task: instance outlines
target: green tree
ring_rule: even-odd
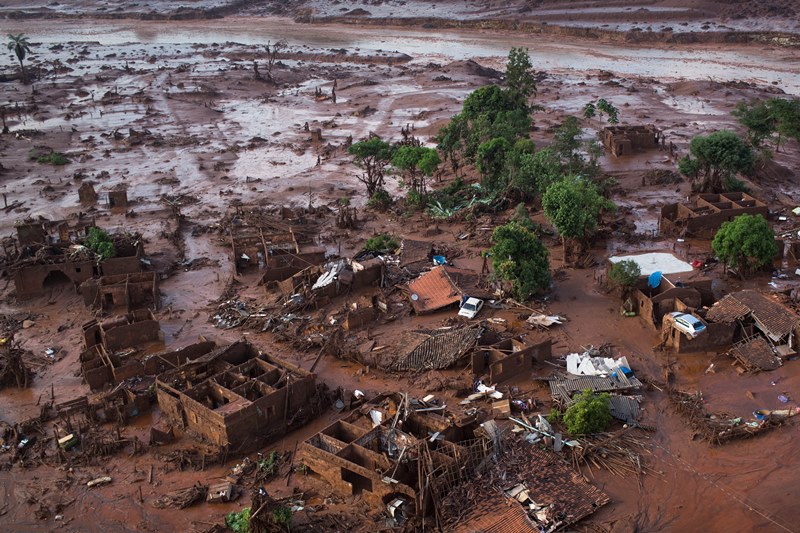
[[[394,167],[399,171],[403,179],[404,185],[408,187],[410,191],[414,193],[420,197],[424,197],[426,190],[426,182],[425,178],[433,175],[441,162],[438,154],[435,149],[419,146],[403,145],[396,149],[393,154],[391,162]]]
[[[747,130],[747,139],[750,144],[757,149],[761,148],[762,144],[776,132],[776,122],[771,111],[764,101],[752,101],[748,103],[743,101],[738,103],[736,108],[732,113]]]
[[[564,121],[556,130],[553,141],[550,147],[559,157],[568,173],[572,174],[580,172],[584,163],[583,155],[581,154],[582,142],[580,138],[582,132],[579,120],[573,116],[569,116]]]
[[[356,178],[366,186],[367,196],[371,198],[379,189],[384,189],[385,170],[392,157],[392,147],[386,142],[377,137],[370,137],[372,138],[352,144],[348,151],[354,158],[357,165],[364,170],[363,174]]]
[[[636,261],[630,260],[629,259],[617,262],[610,268],[609,277],[612,281],[625,290],[627,290],[636,285],[641,275],[641,269]]]
[[[793,139],[800,142],[800,99],[791,99],[773,98],[767,101],[767,105],[776,122],[776,128],[777,138],[775,142],[776,151],[780,151],[780,145],[785,138]]]
[[[250,515],[250,507],[244,507],[241,511],[228,513],[225,518],[225,526],[235,533],[250,533],[249,521]]]
[[[612,419],[610,397],[608,393],[596,394],[587,389],[574,397],[574,402],[564,414],[563,419],[569,433],[573,435],[583,435],[601,432],[607,429]]]
[[[567,246],[570,241],[578,244],[580,252],[595,233],[601,215],[605,210],[613,209],[614,205],[602,196],[593,183],[581,177],[572,176],[560,180],[549,186],[542,198],[542,207],[545,215],[556,228],[561,236],[564,249],[564,260],[569,264],[571,259]]]
[[[506,166],[506,159],[513,148],[505,138],[500,137],[489,140],[483,143],[478,147],[476,168],[482,175],[482,184],[487,190],[492,191],[502,188],[506,185],[501,178]]]
[[[94,252],[100,261],[115,257],[117,254],[115,246],[109,234],[105,231],[96,227],[89,228],[87,237],[85,243],[86,246]]]
[[[534,71],[530,59],[529,53],[527,48],[518,48],[514,47],[509,51],[505,77],[506,84],[510,91],[517,97],[520,104],[527,106],[529,98],[536,95],[537,91],[534,75]]]
[[[534,294],[548,288],[551,280],[547,250],[538,238],[528,228],[513,220],[504,225],[496,227],[492,235],[493,246],[490,250],[494,272],[497,277],[510,283],[514,294],[517,298],[524,301]]]
[[[26,55],[31,53],[28,37],[21,33],[16,35],[8,34],[8,39],[7,48],[12,51],[13,51],[19,62],[23,84],[27,84],[27,75],[24,66],[23,61],[26,57]]]
[[[702,192],[720,193],[729,189],[736,173],[745,173],[751,170],[756,159],[751,148],[734,133],[727,130],[723,130],[704,136],[698,136],[693,138],[690,144],[690,154],[681,159],[679,163],[679,170],[685,175],[696,181],[696,189]]]
[[[611,124],[615,124],[619,123],[619,110],[605,99],[601,98],[596,103],[590,102],[585,105],[583,112],[584,117],[588,119],[594,118],[598,114],[604,114],[608,116],[608,122]]]
[[[728,265],[736,267],[742,277],[772,262],[778,252],[773,230],[762,215],[753,215],[743,214],[728,222],[724,222],[715,235],[712,244],[712,248],[717,256],[724,261],[726,269]]]

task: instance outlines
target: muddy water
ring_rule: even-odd
[[[121,22],[61,21],[54,30],[52,23],[40,21],[0,21],[0,30],[27,33],[33,42],[54,43],[73,41],[97,41],[103,44],[119,44],[133,42],[156,44],[181,44],[234,42],[257,45],[285,38],[291,46],[308,45],[313,47],[359,49],[363,52],[399,51],[420,58],[458,59],[505,56],[512,45],[529,47],[535,67],[546,70],[579,70],[602,69],[624,74],[660,78],[711,79],[719,81],[743,80],[751,82],[776,83],[789,93],[800,95],[800,53],[790,50],[775,50],[767,47],[673,46],[661,49],[649,47],[569,41],[555,41],[551,38],[510,32],[454,31],[420,31],[402,28],[357,28],[340,25],[299,25],[289,20],[275,19],[243,19],[232,18],[223,20],[154,22],[126,21]]]

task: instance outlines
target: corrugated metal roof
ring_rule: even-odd
[[[434,311],[461,302],[461,292],[451,280],[443,266],[439,266],[422,275],[408,284],[411,295],[411,304],[417,314],[421,314]]]

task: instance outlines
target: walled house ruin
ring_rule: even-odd
[[[638,151],[647,150],[657,148],[664,142],[664,133],[653,125],[633,125],[625,126],[615,125],[603,128],[602,133],[603,144],[607,150],[617,157],[631,155]]]
[[[670,235],[705,237],[710,238],[723,223],[732,220],[738,216],[744,214],[769,216],[769,208],[762,202],[746,193],[740,192],[719,194],[701,194],[693,198],[691,202],[683,204],[669,204],[662,207],[659,224],[660,230],[663,234]]]
[[[140,272],[142,268],[140,259],[144,254],[142,242],[138,235],[120,234],[111,236],[117,256],[99,261],[92,251],[82,245],[91,227],[96,227],[93,220],[71,224],[66,221],[37,220],[17,224],[17,237],[3,239],[3,247],[7,268],[14,282],[18,299],[28,299],[42,294],[50,288],[61,285],[72,285],[77,289],[80,284],[94,277],[119,275]]]
[[[172,423],[216,445],[240,451],[264,445],[283,435],[292,428],[299,427],[318,414],[321,404],[314,375],[275,357],[261,352],[248,342],[238,342],[213,351],[177,368],[160,374],[155,381],[159,408]]]

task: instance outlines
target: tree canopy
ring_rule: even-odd
[[[529,98],[537,94],[537,89],[534,77],[534,71],[531,63],[528,49],[520,47],[518,48],[514,47],[509,51],[505,77],[506,84],[512,94],[518,98],[526,105]]]
[[[800,140],[800,99],[771,98],[763,101],[754,100],[749,102],[740,102],[732,113],[747,130],[747,139],[754,148],[759,149],[769,140],[779,152],[781,143],[788,139]]]
[[[551,280],[547,250],[533,232],[515,220],[504,225],[496,227],[492,235],[493,246],[490,250],[493,268],[496,276],[511,283],[514,294],[517,298],[524,301],[536,293],[549,287]]]
[[[616,263],[610,268],[609,277],[613,282],[622,287],[625,288],[631,287],[635,285],[641,275],[641,269],[638,262],[628,259]]]
[[[602,196],[592,182],[579,176],[570,176],[562,179],[550,185],[547,189],[542,199],[542,206],[545,215],[556,228],[562,238],[585,242],[595,234],[600,216],[604,210],[614,208],[612,204]]]
[[[736,267],[743,276],[771,263],[778,251],[773,230],[762,215],[753,215],[743,214],[728,222],[724,222],[716,234],[712,242],[712,248],[719,258],[729,265]]]
[[[370,137],[372,138],[352,144],[348,151],[354,158],[357,165],[364,170],[364,174],[357,177],[366,187],[368,197],[372,197],[377,191],[384,188],[385,169],[391,160],[393,151],[391,145],[378,137]]]
[[[685,175],[697,181],[697,189],[701,192],[708,192],[717,193],[729,190],[736,173],[747,173],[752,169],[755,162],[755,155],[749,146],[732,131],[723,130],[704,136],[695,136],[690,143],[690,154],[681,159],[679,163],[679,170]]]
[[[408,145],[404,145],[397,148],[392,155],[391,164],[401,173],[405,185],[412,191],[421,196],[425,195],[426,185],[425,177],[433,175],[441,161],[436,149],[420,146]]]
[[[586,390],[574,397],[575,402],[569,407],[564,415],[563,419],[569,433],[573,435],[581,435],[601,432],[607,429],[612,419],[610,397],[609,393],[602,393],[596,394],[589,390]]]

